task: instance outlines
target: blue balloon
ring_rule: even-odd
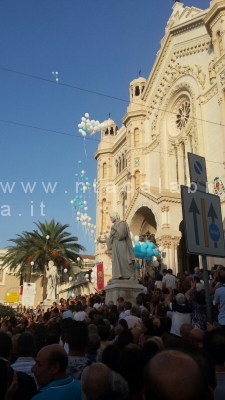
[[[80,198],[78,197],[80,196],[76,195],[76,199]]]
[[[141,247],[140,243],[135,242],[134,247],[136,250],[140,251]]]
[[[81,162],[81,160],[79,160],[78,163],[79,165]]]
[[[87,180],[85,181],[88,181],[88,177],[84,178]]]
[[[157,249],[153,249],[153,255],[157,257],[159,255],[159,251]]]
[[[82,205],[80,207],[82,210],[84,206]]]
[[[143,242],[145,243],[141,243],[141,249],[144,250],[148,248],[148,246],[147,242]]]
[[[80,188],[80,192],[83,192],[83,188]]]
[[[79,202],[79,206],[83,205],[81,204],[83,203]]]
[[[148,247],[154,249],[156,247],[154,243],[153,242],[149,242],[149,243]]]
[[[78,197],[81,199],[84,197],[82,195]]]
[[[147,255],[148,257],[152,257],[154,254],[152,249],[148,249],[147,251]]]
[[[148,262],[151,262],[152,261],[152,257],[148,256],[147,259]]]
[[[83,178],[83,174],[81,174],[80,177]]]
[[[86,186],[89,187],[90,187],[90,183],[88,182],[86,182]]]
[[[75,177],[78,177],[78,174],[76,172]]]

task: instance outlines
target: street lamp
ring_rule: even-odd
[[[46,237],[46,240],[49,240],[50,238],[50,236],[48,234]]]

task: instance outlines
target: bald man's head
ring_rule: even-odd
[[[144,384],[145,400],[185,400],[212,399],[210,389],[207,390],[201,370],[199,366],[190,356],[175,350],[169,350],[156,354],[148,364],[145,371]]]
[[[37,355],[35,364],[32,368],[32,372],[34,373],[37,383],[42,386],[46,386],[49,383],[55,380],[59,380],[65,378],[66,373],[66,369],[68,365],[68,358],[67,354],[63,348],[63,347],[57,344],[52,344],[54,345],[49,345],[42,348]]]
[[[81,380],[82,389],[88,399],[90,396],[92,399],[97,398],[100,396],[109,392],[111,388],[112,384],[112,371],[105,365],[101,363],[95,363],[90,366],[86,367],[83,372]]]

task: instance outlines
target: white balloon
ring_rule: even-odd
[[[134,240],[135,242],[139,242],[139,236],[137,234],[135,237],[134,235]]]
[[[86,273],[85,278],[88,279],[89,277],[88,273],[87,275]]]
[[[95,120],[91,120],[91,124],[94,125],[96,121]]]
[[[97,119],[95,122],[96,125],[99,125],[100,123]]]
[[[81,133],[84,131],[81,129],[79,129],[78,132]]]
[[[73,279],[70,275],[69,280],[69,281],[73,281],[71,280]]]
[[[158,261],[154,261],[153,264],[153,266],[157,268],[159,266],[159,262]]]
[[[78,125],[78,128],[82,128],[82,126],[80,122]]]
[[[91,225],[92,224],[88,223],[88,227],[91,227]]]
[[[85,117],[88,118],[89,118],[89,113],[85,113]]]
[[[86,205],[87,203],[87,201],[83,201],[83,204]]]
[[[78,217],[75,218],[77,219],[75,220],[80,221],[80,218]]]
[[[84,131],[82,131],[82,136],[85,137],[86,137],[86,132]]]
[[[84,207],[84,210],[88,210],[88,207]]]
[[[70,203],[73,204],[74,202],[74,200],[71,200]]]
[[[163,250],[163,246],[159,246],[159,248],[158,248],[161,253]]]
[[[80,125],[82,126],[80,127],[84,127],[85,126],[85,122],[82,121]]]
[[[80,261],[80,257],[77,257],[77,261],[79,262]]]
[[[81,174],[85,174],[85,171],[83,170],[82,169]]]
[[[94,230],[91,230],[92,235],[94,232]]]
[[[64,273],[68,273],[66,272],[68,271],[66,267],[64,270]]]
[[[84,122],[86,122],[86,118],[84,117],[83,117],[80,119]]]
[[[77,215],[81,215],[81,214],[78,210]]]
[[[84,186],[83,189],[85,192],[87,190],[87,186]]]

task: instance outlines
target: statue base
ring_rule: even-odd
[[[42,304],[42,308],[44,309],[45,313],[49,307],[50,309],[53,305],[53,301],[54,302],[58,303],[58,299],[45,299]]]
[[[136,305],[136,299],[137,295],[143,291],[144,287],[143,285],[138,283],[139,282],[135,279],[117,279],[113,280],[110,280],[107,285],[104,289],[106,293],[105,302],[107,305],[109,301],[113,301],[115,305],[117,304],[117,300],[119,297],[123,297],[125,301],[130,301],[132,304],[132,306]]]

